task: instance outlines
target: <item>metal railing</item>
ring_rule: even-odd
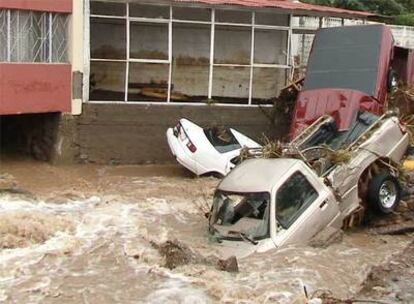
[[[0,9],[0,62],[68,62],[68,26],[69,18],[67,14],[14,10]]]

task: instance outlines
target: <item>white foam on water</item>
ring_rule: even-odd
[[[200,222],[200,212],[190,200],[171,200],[156,198],[150,198],[137,202],[126,202],[116,196],[108,203],[98,197],[91,197],[81,201],[73,201],[63,204],[46,203],[42,201],[31,201],[4,195],[0,199],[0,214],[23,212],[40,212],[69,218],[73,222],[74,228],[71,232],[58,232],[43,243],[21,248],[0,250],[0,302],[8,300],[10,287],[33,280],[22,292],[32,293],[39,290],[43,292],[32,294],[34,302],[41,302],[44,293],[53,283],[53,271],[61,271],[74,277],[81,278],[99,276],[105,270],[92,268],[102,257],[102,252],[107,252],[109,256],[126,260],[125,271],[133,271],[138,278],[146,278],[151,274],[155,281],[143,294],[129,294],[129,299],[139,299],[146,303],[209,303],[213,302],[268,303],[289,303],[303,295],[303,285],[310,293],[319,289],[331,289],[339,295],[345,297],[358,288],[370,266],[382,263],[389,256],[409,242],[400,237],[387,238],[385,243],[377,241],[370,244],[362,243],[352,234],[345,236],[343,242],[324,248],[317,248],[294,246],[255,255],[239,261],[239,274],[232,274],[216,270],[214,266],[200,265],[189,265],[170,270],[162,267],[164,260],[153,247],[150,242],[161,243],[176,235],[182,241],[188,241],[192,249],[207,251],[212,245],[205,237],[205,230],[202,225],[190,227]],[[86,255],[90,268],[84,270],[60,269],[70,264],[64,262]],[[46,270],[38,269],[43,262],[50,266],[50,278],[44,278]],[[109,276],[107,283],[110,290],[112,281]],[[44,261],[50,255],[56,259]],[[89,281],[87,285],[94,286],[94,281]],[[109,265],[115,269],[117,265]]]

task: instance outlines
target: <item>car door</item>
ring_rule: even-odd
[[[302,172],[298,170],[293,173],[282,185],[276,192],[275,203],[275,216],[279,229],[275,240],[276,246],[280,246],[295,243],[306,242],[331,223],[333,219],[339,215],[339,209],[338,204],[329,189],[316,178],[309,178]]]

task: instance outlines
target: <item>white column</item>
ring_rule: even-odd
[[[211,28],[210,47],[210,58],[209,75],[208,94],[208,99],[211,99],[212,97],[213,77],[213,73],[214,55],[215,27],[215,9],[212,9],[211,20]]]
[[[77,1],[73,1],[73,9],[71,17],[69,24],[69,35],[68,39],[69,47],[69,57],[72,67],[72,72],[76,72],[85,73],[84,68],[84,57],[86,50],[84,47],[84,34],[87,33],[89,38],[89,28],[87,32],[84,26],[84,18],[89,18],[89,14],[84,13],[84,0],[79,0]],[[72,98],[72,115],[80,115],[82,111],[82,98]],[[85,86],[88,88],[89,82],[89,72],[87,76],[84,73],[83,82],[83,93],[82,91],[83,98],[87,98],[87,94],[85,97]],[[85,83],[85,77],[88,81],[85,85]],[[88,58],[88,65],[89,63],[89,55]]]

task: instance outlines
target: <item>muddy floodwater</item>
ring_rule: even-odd
[[[118,167],[86,165],[76,165],[68,167],[56,167],[43,163],[24,160],[2,161],[0,169],[0,186],[14,191],[2,191],[0,195],[0,303],[259,303],[304,303],[304,286],[309,294],[319,290],[330,290],[338,298],[350,297],[358,291],[371,268],[386,262],[392,255],[401,251],[411,242],[413,236],[375,236],[366,229],[345,232],[341,240],[326,247],[296,246],[254,255],[238,261],[239,273],[231,273],[218,270],[212,264],[188,264],[171,270],[164,267],[164,259],[152,244],[159,244],[168,240],[178,240],[204,256],[217,254],[207,234],[207,222],[202,214],[208,210],[212,194],[219,180],[215,178],[194,178],[177,166],[124,166]]]

